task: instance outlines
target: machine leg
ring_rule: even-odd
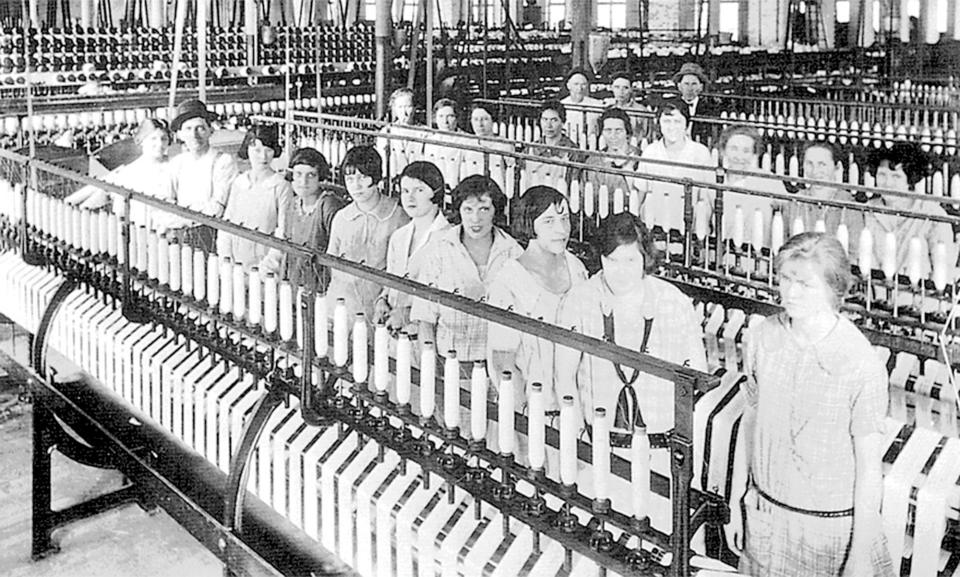
[[[55,515],[51,508],[52,481],[51,476],[51,454],[54,446],[49,439],[48,430],[53,417],[49,410],[37,403],[33,412],[33,458],[32,462],[33,480],[32,505],[33,512],[32,521],[32,559],[37,560],[58,552],[59,548],[52,540],[52,534],[55,527]]]

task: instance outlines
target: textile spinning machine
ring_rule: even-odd
[[[697,489],[693,400],[718,390],[719,379],[332,257],[312,255],[314,265],[332,266],[518,329],[532,331],[675,382],[676,428],[658,434],[637,428],[629,457],[610,451],[609,432],[598,426],[592,446],[579,439],[571,404],[564,404],[558,429],[548,425],[540,392],[533,391],[529,415],[517,414],[508,393],[499,404],[487,403],[488,380],[482,366],[473,368],[470,390],[461,390],[459,363],[436,365],[436,351],[425,344],[417,363],[411,359],[410,342],[401,337],[391,353],[385,327],[368,327],[364,319],[347,319],[343,305],[327,302],[314,286],[297,287],[164,238],[111,214],[80,211],[59,200],[58,190],[78,183],[95,184],[137,202],[301,255],[309,251],[48,164],[0,151],[5,160],[3,246],[0,268],[4,313],[33,334],[31,365],[36,374],[34,556],[55,551],[51,531],[72,520],[127,501],[162,507],[238,575],[357,573],[363,575],[461,574],[686,575],[697,567],[724,567],[706,556],[695,535],[720,528],[728,514],[723,496]],[[121,469],[132,484],[119,492],[56,513],[50,510],[50,451],[55,448],[78,462]],[[516,459],[517,435],[526,440],[526,463]],[[499,386],[502,392],[512,385],[507,377]],[[28,171],[38,180],[25,187]]]
[[[125,198],[293,253],[305,253],[298,247],[12,153],[0,152],[4,160],[1,289],[3,312],[35,335],[31,365],[44,380],[37,387],[39,447],[56,447],[73,458],[108,465],[94,448],[110,443],[109,453],[134,484],[123,494],[67,512],[49,513],[49,493],[36,492],[34,554],[51,550],[50,530],[79,515],[129,499],[163,507],[238,574],[354,571],[362,575],[455,574],[707,574],[736,566],[728,519],[743,486],[734,466],[742,458],[740,344],[747,326],[776,309],[771,260],[786,229],[779,211],[764,235],[723,235],[724,196],[754,193],[718,183],[712,231],[687,179],[675,199],[649,197],[641,213],[669,258],[661,273],[693,298],[702,314],[710,375],[697,372],[327,255],[310,254],[314,266],[327,266],[656,375],[675,384],[675,427],[667,432],[635,430],[630,451],[610,450],[608,432],[599,426],[590,444],[578,439],[565,404],[556,427],[548,422],[535,387],[524,415],[508,402],[485,402],[487,387],[509,390],[509,378],[437,363],[437,351],[424,345],[415,360],[411,343],[402,337],[392,344],[384,328],[353,318],[311,286],[297,287],[171,240],[110,214],[81,211],[61,202],[63,182],[96,184]],[[884,530],[904,576],[960,576],[960,444],[952,369],[958,354],[952,310],[953,288],[936,259],[927,279],[897,274],[883,263],[860,257],[856,268],[860,281],[845,308],[888,361],[891,404],[884,450]],[[575,230],[613,212],[637,209],[617,191],[591,191],[569,184]],[[314,133],[295,122],[299,137],[335,142],[389,135],[331,124]],[[52,373],[54,350],[86,373],[80,380]],[[67,422],[88,444],[66,441],[58,422]],[[38,455],[34,466],[49,472],[49,458]]]

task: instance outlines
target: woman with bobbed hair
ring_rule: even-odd
[[[427,249],[417,280],[422,283],[478,301],[486,294],[490,280],[496,276],[508,260],[518,257],[523,251],[519,244],[496,224],[503,221],[507,199],[498,185],[490,178],[476,174],[463,180],[452,192],[452,207],[457,218],[456,225],[440,233]],[[445,355],[453,349],[461,363],[486,360],[488,321],[421,299],[414,299],[410,315],[411,321],[419,323],[419,338],[421,342],[435,341],[439,355]]]
[[[851,281],[850,264],[840,242],[824,233],[803,233],[789,239],[775,258],[782,312],[769,317],[749,331],[744,354],[746,407],[741,422],[746,438],[747,490],[743,500],[745,529],[740,571],[755,576],[891,576],[895,573],[884,538],[880,509],[882,497],[882,438],[887,407],[887,374],[883,363],[859,329],[838,310]]]
[[[386,271],[397,276],[417,278],[422,264],[425,247],[451,226],[439,208],[443,201],[445,187],[443,177],[439,169],[428,161],[414,161],[405,168],[400,176],[400,204],[411,220],[393,233],[389,240],[387,252]],[[410,295],[387,287],[380,295],[375,306],[374,321],[386,323],[391,331],[406,329],[411,336],[416,336],[416,325],[409,322],[411,302]]]
[[[140,152],[139,156],[131,162],[115,169],[102,178],[107,182],[133,190],[158,199],[175,202],[175,196],[167,160],[167,152],[172,137],[165,121],[147,117],[139,125],[133,139]],[[89,209],[99,209],[111,203],[114,214],[123,214],[123,196],[110,194],[96,186],[87,185],[67,197],[65,202]],[[145,205],[135,201],[131,203],[129,219],[132,224],[144,226],[162,232],[173,225],[174,217],[162,212],[152,210]]]
[[[290,183],[272,167],[272,161],[283,152],[279,143],[279,131],[277,125],[255,125],[248,130],[237,153],[239,158],[249,162],[251,168],[237,177],[232,184],[223,218],[248,229],[268,234],[274,234],[279,224],[280,215],[284,212],[291,193]],[[220,256],[232,257],[234,263],[240,263],[248,270],[259,263],[268,252],[267,246],[221,231],[217,236],[217,251]]]
[[[346,205],[346,201],[337,193],[325,186],[331,180],[331,169],[325,157],[314,148],[301,148],[294,153],[289,163],[293,195],[285,205],[285,210],[281,211],[275,235],[299,245],[305,245],[319,252],[324,252],[328,246],[334,215]],[[309,280],[318,280],[322,289],[326,286],[330,274],[326,271],[320,271],[319,278],[309,279],[315,272],[308,269],[310,262],[304,257],[286,255],[273,248],[261,261],[260,268],[261,272],[274,272],[296,284],[302,284]]]
[[[489,284],[486,297],[489,303],[525,316],[556,324],[561,300],[570,289],[587,279],[587,271],[581,261],[567,250],[571,230],[570,211],[567,199],[556,189],[545,186],[535,186],[524,193],[513,207],[512,232],[525,250],[519,257],[507,261]],[[526,384],[536,382],[542,383],[547,411],[556,411],[560,409],[553,385],[555,343],[491,322],[488,334],[489,364],[493,376],[508,370],[512,372],[518,408],[524,405],[527,397]]]
[[[658,266],[660,257],[644,224],[631,214],[626,212],[610,216],[600,228],[598,238],[602,269],[587,281],[572,288],[562,300],[558,324],[584,334],[698,370],[706,370],[706,360],[700,316],[696,312],[690,299],[671,283],[650,275]],[[665,432],[674,426],[674,388],[673,383],[583,352],[561,347],[557,352],[557,396],[573,395],[586,423],[591,426],[595,408],[602,407],[614,424],[611,442],[614,447],[628,447],[633,427],[643,420],[651,432]]]

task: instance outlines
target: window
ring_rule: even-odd
[[[486,10],[487,24],[492,27],[501,25],[503,21],[503,6],[501,0],[484,0],[471,3],[471,15],[474,21],[480,23],[484,23],[484,7]]]
[[[615,29],[620,29],[625,27],[626,23],[626,0],[597,0],[597,26],[602,28]]]
[[[720,34],[727,33],[731,34],[731,41],[735,42],[739,40],[740,12],[740,2],[738,1],[723,1],[720,5],[720,15],[719,30]]]
[[[565,21],[566,7],[566,0],[548,0],[547,9],[547,20],[550,27],[554,27]]]

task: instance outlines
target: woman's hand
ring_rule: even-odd
[[[392,329],[390,328],[388,321],[391,315],[392,308],[386,298],[382,296],[375,301],[373,315],[373,321],[375,324],[384,323],[388,324],[388,330]]]
[[[409,307],[398,307],[391,310],[386,321],[387,328],[392,333],[397,333],[405,328],[409,325]]]

